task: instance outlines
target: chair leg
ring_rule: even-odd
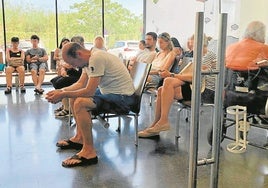
[[[152,106],[153,100],[153,98],[151,94],[150,93],[149,101],[149,105]]]
[[[68,120],[69,126],[72,126],[72,122],[71,113],[71,105],[69,97],[68,99],[69,107],[68,108],[69,112],[68,116]]]
[[[134,117],[134,124],[135,138],[135,145],[138,146],[138,116],[137,113]]]
[[[183,107],[179,107],[178,111],[177,109],[176,125],[176,129],[175,138],[177,142],[180,137],[179,133],[180,123],[181,113],[184,108]]]
[[[120,133],[121,131],[121,117],[119,115],[118,120],[118,127],[116,131]]]

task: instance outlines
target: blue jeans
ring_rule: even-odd
[[[135,94],[131,95],[132,96],[117,94],[101,94],[100,90],[98,89],[97,89],[94,96],[93,95],[93,100],[96,105],[96,109],[94,109],[94,113],[98,114],[103,113],[114,113],[125,114],[131,111],[132,106],[135,106],[137,102],[135,99],[136,99]]]

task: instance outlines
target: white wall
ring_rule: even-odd
[[[199,9],[203,10],[202,3],[197,3],[191,0],[160,0],[156,3],[151,0],[146,0],[146,32],[153,31],[159,34],[163,32],[168,32],[172,36],[176,37],[180,42],[183,45],[189,36],[190,37],[194,33],[195,25],[195,15],[198,10]]]
[[[268,1],[266,0],[241,0],[241,12],[240,16],[241,20],[241,35],[242,35],[248,23],[255,20],[262,21],[266,26],[266,43],[268,43]]]
[[[173,36],[177,37],[181,44],[184,46],[187,40],[187,38],[193,34],[195,30],[195,18],[196,12],[200,11],[204,12],[205,18],[204,32],[216,39],[218,35],[218,19],[219,11],[226,13],[228,13],[228,18],[227,35],[233,36],[239,38],[243,35],[245,28],[250,21],[257,20],[263,21],[267,26],[268,30],[268,0],[220,0],[221,4],[219,6],[219,0],[209,0],[202,2],[195,0],[146,0],[146,32],[153,31],[157,33],[166,32],[170,33]],[[218,10],[220,6],[222,10]]]

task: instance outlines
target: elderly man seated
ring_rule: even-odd
[[[265,42],[265,34],[266,30],[265,26],[262,22],[258,21],[252,21],[246,28],[244,36],[242,40],[229,46],[226,52],[226,65],[227,69],[226,80],[226,95],[225,106],[238,105],[247,106],[247,112],[257,114],[261,113],[267,98],[266,92],[261,89],[260,85],[261,81],[267,83],[268,77],[265,69],[260,69],[260,66],[267,66],[268,61],[268,45],[264,44]]]
[[[234,71],[239,72],[242,77],[248,78],[248,71],[251,71],[255,75],[254,71],[259,69],[259,66],[263,66],[263,63],[259,64],[259,62],[267,62],[268,56],[268,45],[264,44],[265,40],[265,34],[266,30],[265,26],[262,22],[256,21],[252,21],[247,27],[245,31],[244,38],[240,41],[231,45],[227,48],[226,55],[226,66],[229,70],[227,76],[227,80],[229,77],[228,84],[236,82],[236,81],[231,79],[235,78],[232,75]],[[249,89],[255,90],[257,86],[257,79],[255,79]]]

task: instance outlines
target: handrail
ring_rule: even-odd
[[[224,83],[225,55],[226,42],[227,20],[227,13],[220,14],[219,38],[218,47],[218,54],[216,70],[214,71],[201,71],[202,52],[203,42],[204,13],[199,11],[196,15],[196,25],[194,51],[194,58],[196,62],[194,68],[194,75],[192,95],[191,117],[190,138],[189,170],[188,185],[189,188],[195,188],[197,183],[197,166],[204,165],[212,165],[210,177],[210,188],[218,188],[219,159],[222,128],[221,124],[222,120],[223,92]],[[199,121],[199,113],[201,97],[200,90],[200,85],[201,75],[210,75],[212,74],[216,74],[215,93],[213,121],[213,136],[212,153],[212,157],[208,159],[204,159],[198,160],[198,143]]]

